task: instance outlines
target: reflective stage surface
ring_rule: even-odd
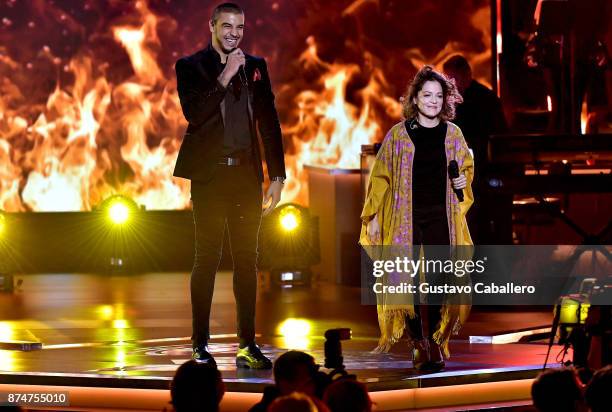
[[[26,342],[43,342],[42,350],[0,350],[0,382],[7,384],[23,384],[141,388],[167,388],[175,369],[190,357],[191,309],[189,299],[189,275],[184,273],[126,275],[80,274],[63,275],[55,274],[16,276],[24,282],[14,293],[0,293],[0,342],[26,348]],[[550,309],[528,312],[474,311],[462,332],[451,344],[451,356],[445,372],[420,376],[412,369],[407,342],[398,342],[389,354],[371,354],[379,335],[375,307],[361,305],[358,288],[319,283],[311,288],[299,287],[280,289],[262,282],[258,292],[257,323],[258,340],[264,352],[274,358],[287,349],[305,350],[323,365],[323,333],[329,328],[348,327],[353,330],[353,340],[343,342],[344,360],[347,371],[355,374],[373,390],[417,388],[533,378],[542,366],[547,348],[544,344],[469,344],[469,335],[490,336],[506,331],[545,326],[551,322]],[[235,327],[235,309],[230,272],[220,272],[213,301],[211,350],[220,368],[229,392],[259,392],[273,380],[271,371],[236,370],[234,362],[236,348]],[[551,362],[560,350],[553,347]]]

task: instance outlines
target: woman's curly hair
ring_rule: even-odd
[[[455,108],[456,104],[462,103],[463,100],[455,84],[454,79],[449,79],[443,74],[434,70],[432,66],[426,65],[418,71],[409,86],[406,92],[402,97],[403,115],[405,119],[411,119],[416,118],[418,111],[417,105],[413,102],[426,81],[436,81],[441,85],[443,94],[443,104],[439,116],[442,120],[447,121],[454,119],[455,115]]]

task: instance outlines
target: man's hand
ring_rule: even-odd
[[[283,189],[283,183],[279,181],[272,181],[266,193],[263,204],[265,205],[271,201],[270,205],[264,209],[263,216],[265,216],[271,213],[279,202],[281,198],[281,193]]]
[[[464,189],[467,185],[467,179],[464,175],[460,175],[459,177],[452,179],[451,180],[453,189],[459,190]]]
[[[380,237],[380,226],[377,218],[377,214],[374,217],[367,225],[366,233],[371,243],[377,244],[382,243]]]
[[[225,68],[218,78],[219,82],[225,87],[227,87],[232,78],[237,74],[241,66],[245,65],[245,56],[242,50],[236,47],[232,52],[228,54]]]

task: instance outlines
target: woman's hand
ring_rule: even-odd
[[[373,219],[368,223],[367,228],[367,235],[371,242],[374,243],[380,243],[380,227],[377,216],[376,214]]]
[[[460,175],[459,177],[452,179],[451,180],[453,189],[460,190],[460,189],[464,189],[467,185],[467,179],[464,175]]]

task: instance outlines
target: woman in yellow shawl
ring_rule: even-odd
[[[403,113],[406,120],[393,126],[384,139],[371,172],[363,211],[360,241],[361,245],[398,245],[410,247],[417,245],[471,245],[472,241],[467,227],[465,215],[473,202],[471,187],[473,176],[473,159],[460,129],[449,121],[454,118],[455,104],[462,101],[454,83],[430,66],[425,66],[416,75],[403,99]],[[398,304],[387,296],[377,294],[377,309],[381,336],[376,352],[386,352],[400,339],[406,328],[413,351],[413,364],[419,370],[436,371],[444,368],[444,358],[450,356],[448,346],[451,334],[456,333],[467,318],[470,306],[466,304],[445,303],[441,305],[423,305]],[[458,163],[459,177],[449,180],[447,166],[452,159]],[[421,319],[426,309],[429,321],[426,326]],[[464,196],[463,202],[457,198],[460,190]]]

